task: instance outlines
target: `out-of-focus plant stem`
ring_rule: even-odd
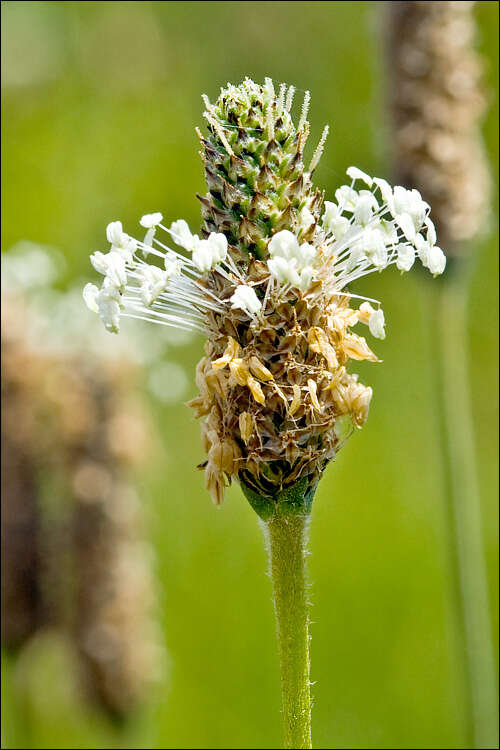
[[[282,701],[284,740],[284,748],[311,748],[311,708],[310,685],[309,624],[305,564],[307,537],[308,515],[275,515],[265,523],[270,559],[270,571],[273,584],[281,671]]]
[[[469,277],[468,267],[462,262],[451,265],[448,276],[439,283],[433,291],[433,322],[431,336],[435,344],[434,367],[443,459],[448,517],[451,525],[450,534],[457,601],[461,626],[469,695],[472,735],[475,748],[498,748],[497,698],[495,666],[492,637],[487,577],[482,530],[480,499],[469,377],[469,359],[467,341],[467,320]]]

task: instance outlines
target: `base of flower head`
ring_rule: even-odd
[[[196,380],[200,395],[189,403],[198,416],[205,419],[202,431],[204,446],[208,458],[205,468],[206,485],[217,505],[222,502],[226,486],[233,480],[242,481],[260,496],[273,497],[307,477],[309,483],[314,483],[354,430],[366,422],[372,390],[358,382],[356,375],[348,373],[345,366],[350,359],[378,361],[364,339],[350,332],[350,325],[371,319],[372,312],[351,310],[344,297],[333,299],[331,306],[320,307],[298,298],[293,306],[286,300],[275,307],[272,313],[249,324],[240,310],[217,321],[217,332],[211,335],[205,346],[206,355],[198,364]]]
[[[316,474],[303,477],[296,482],[276,491],[272,494],[265,494],[253,484],[246,484],[252,478],[245,475],[245,471],[240,473],[240,486],[246,498],[253,509],[262,520],[267,521],[276,516],[300,515],[307,516],[311,513],[312,504],[320,477]]]

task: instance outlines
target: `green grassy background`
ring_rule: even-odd
[[[104,248],[103,227],[117,217],[131,229],[143,213],[160,209],[168,221],[184,216],[194,228],[200,220],[195,193],[204,187],[194,127],[202,123],[200,93],[215,97],[220,86],[248,75],[259,81],[266,75],[312,91],[311,118],[313,142],[327,121],[333,128],[316,178],[319,185],[332,195],[350,163],[379,176],[388,176],[388,119],[384,104],[381,42],[383,4],[371,2],[2,2],[3,70],[2,251],[22,238],[57,246],[68,259],[68,278],[89,273],[88,251]],[[442,494],[443,482],[432,368],[432,278],[416,272],[403,277],[390,271],[357,287],[384,301],[389,337],[376,348],[384,363],[358,367],[362,380],[375,388],[368,426],[352,438],[322,481],[315,502],[311,529],[313,733],[317,748],[463,748],[471,746],[463,654],[453,592],[449,532]],[[4,657],[3,738],[6,747],[266,748],[280,746],[279,679],[270,586],[258,520],[235,487],[220,510],[214,508],[194,467],[202,458],[198,425],[183,405],[155,408],[164,446],[138,484],[150,518],[150,532],[156,550],[162,621],[169,654],[168,679],[145,710],[125,727],[114,726],[97,714],[84,711],[66,688],[64,667],[49,653],[33,658],[30,694],[18,695],[11,657]],[[498,249],[494,233],[476,245],[469,309],[470,366],[493,627],[497,633],[497,297]],[[476,9],[490,101],[484,129],[493,169],[496,173],[498,3],[479,2]],[[169,356],[192,372],[201,352],[201,339],[184,348],[172,348]]]

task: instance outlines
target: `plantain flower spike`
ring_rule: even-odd
[[[449,255],[461,255],[466,249],[464,244],[483,232],[490,220],[491,182],[485,149],[481,134],[481,122],[487,99],[483,90],[483,63],[473,44],[477,35],[474,2],[407,1],[389,2],[386,42],[390,83],[390,105],[394,128],[393,149],[399,179],[420,189],[425,197],[432,202],[434,218],[443,244]]]
[[[310,96],[307,91],[297,121],[291,116],[294,88],[281,85],[277,93],[269,77],[262,86],[247,78],[240,86],[227,85],[213,104],[204,96],[207,135],[198,132],[208,191],[200,200],[203,220],[200,236],[193,234],[184,220],[166,226],[160,213],[147,214],[139,223],[148,230],[143,240],[132,240],[116,221],[107,228],[111,251],[90,256],[95,269],[105,277],[100,289],[90,283],[83,292],[88,306],[99,314],[108,330],[117,332],[122,317],[134,317],[165,325],[197,330],[206,336],[205,355],[198,364],[196,378],[199,394],[189,404],[203,421],[202,435],[207,456],[205,467],[206,484],[216,504],[222,503],[226,486],[235,479],[261,518],[271,517],[278,503],[294,512],[308,512],[319,477],[352,432],[366,422],[373,390],[348,371],[349,360],[379,361],[362,334],[364,325],[373,338],[385,338],[385,319],[379,302],[349,293],[349,286],[364,275],[395,265],[402,273],[410,270],[416,258],[435,276],[443,272],[446,261],[421,194],[370,176],[354,166],[347,169],[348,181],[337,189],[334,201],[327,201],[312,180],[329,132],[326,127],[309,163],[303,160],[309,132],[308,112]]]

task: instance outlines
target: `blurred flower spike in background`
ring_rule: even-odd
[[[29,694],[33,676],[29,661],[49,652],[67,657],[73,666],[63,678],[66,689],[75,691],[77,706],[98,707],[111,717],[127,719],[151,698],[151,687],[164,678],[165,651],[158,623],[152,548],[146,537],[143,506],[134,487],[133,475],[145,463],[155,444],[152,420],[138,391],[139,377],[137,365],[118,347],[113,355],[89,351],[87,336],[80,336],[71,292],[57,292],[50,286],[56,279],[59,254],[26,242],[8,255],[3,264],[2,291],[2,645],[18,655],[17,679],[22,690]],[[39,284],[44,292],[37,297],[34,290]]]

